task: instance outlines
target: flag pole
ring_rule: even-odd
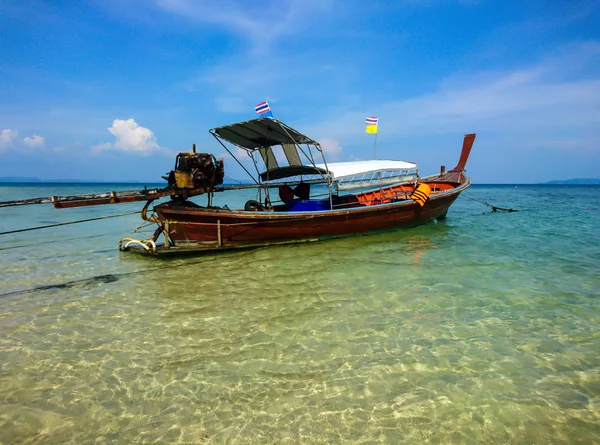
[[[373,159],[376,159],[376,147],[377,135],[377,131],[374,136],[374,152]]]
[[[378,128],[378,119],[380,118],[371,116],[367,117],[365,122],[367,126],[366,128],[366,132],[369,133],[374,133],[374,148],[373,159],[376,159],[377,154],[376,153],[376,147]]]

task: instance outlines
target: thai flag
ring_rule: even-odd
[[[261,117],[265,116],[272,116],[272,114],[267,100],[256,105],[255,108],[256,113]]]
[[[378,117],[367,117],[366,120],[366,125],[369,126],[373,126],[373,125],[377,126],[378,124]]]

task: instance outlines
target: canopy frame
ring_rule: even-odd
[[[210,132],[221,145],[253,180],[259,187],[259,198],[262,202],[261,190],[264,190],[266,206],[272,208],[269,189],[274,184],[269,184],[272,180],[300,176],[300,183],[304,175],[317,175],[321,177],[319,182],[328,184],[330,205],[333,201],[333,177],[327,167],[327,161],[319,143],[280,121],[276,119],[267,117],[245,121],[211,129]],[[256,179],[224,142],[228,143],[244,150],[252,160],[257,174]],[[281,146],[286,159],[290,165],[280,167],[273,151],[273,146]],[[258,166],[257,151],[267,170],[260,173]],[[321,154],[322,166],[317,166],[313,151]],[[306,165],[301,162],[303,158],[308,161]],[[295,154],[291,153],[295,147]]]

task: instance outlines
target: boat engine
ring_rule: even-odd
[[[224,164],[222,159],[217,160],[214,155],[206,153],[196,153],[194,143],[193,148],[193,152],[183,152],[178,154],[176,159],[175,168],[169,174],[167,178],[169,185],[183,189],[196,189],[200,188],[213,189],[214,187],[223,183],[224,175]]]

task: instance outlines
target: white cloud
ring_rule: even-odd
[[[19,139],[17,130],[9,129],[3,129],[0,135],[0,149],[24,150],[29,149],[40,148],[44,146],[45,141],[44,137],[38,135],[34,135],[30,137],[26,137],[23,139]]]
[[[229,147],[233,150],[233,154],[238,161],[245,163],[251,163],[251,159],[248,155],[247,151],[240,147],[235,146],[233,147]],[[226,152],[219,154],[218,158],[231,159],[233,160],[233,156],[227,152]]]
[[[247,111],[250,107],[251,102],[242,98],[237,96],[233,97],[217,97],[215,100],[216,108],[220,111],[228,112],[233,113],[239,113]]]
[[[242,159],[246,160],[250,159],[250,157],[245,149],[236,146],[234,150],[234,154],[238,159]]]
[[[213,65],[201,74],[180,84],[182,88],[192,92],[205,92],[208,85],[217,95],[214,100],[217,110],[230,113],[241,113],[251,111],[256,103],[262,100],[268,100],[271,105],[276,102],[272,94],[280,89],[281,79],[293,82],[298,73],[289,68],[289,64],[282,63],[282,58],[271,59],[272,64],[280,66],[277,70],[265,70],[264,63],[259,63],[252,57],[234,57],[218,65]]]
[[[331,0],[266,0],[257,3],[237,2],[229,0],[211,1],[185,0],[156,0],[157,7],[163,10],[195,22],[207,24],[224,28],[238,35],[251,43],[253,51],[263,53],[267,51],[272,43],[285,35],[291,35],[305,28],[307,22],[313,21],[318,13],[330,9],[333,3]]]
[[[343,150],[342,147],[338,141],[331,139],[325,138],[318,141],[327,159],[332,160],[336,160],[340,158]]]
[[[111,127],[107,130],[116,137],[115,143],[104,143],[92,147],[94,151],[115,150],[131,153],[144,154],[154,151],[160,151],[163,149],[158,145],[156,137],[150,129],[143,127],[136,123],[134,119],[129,119],[125,120],[115,119]]]
[[[43,137],[36,135],[32,136],[34,137],[25,137],[23,141],[24,145],[29,148],[39,148],[43,147],[45,141]]]
[[[13,143],[14,140],[18,137],[18,133],[16,130],[8,129],[3,129],[0,135],[0,149],[6,148],[10,147]]]
[[[275,105],[277,116],[286,109],[297,107],[293,102],[280,102],[282,97],[290,98],[290,92],[298,91],[298,85],[302,85],[306,89],[314,88],[322,91],[339,84],[339,72],[330,65],[314,66],[315,55],[313,51],[301,53],[287,53],[258,58],[251,55],[234,55],[206,67],[195,76],[179,84],[179,87],[194,93],[204,93],[210,90],[215,96],[215,106],[220,111],[235,113],[242,113],[252,111],[254,105],[262,100],[268,100],[271,106]],[[276,69],[265,69],[266,66],[278,67]],[[308,93],[302,97],[308,101],[307,97]]]
[[[511,137],[522,146],[525,139],[535,139],[537,144],[545,140],[566,139],[597,139],[600,135],[600,77],[588,76],[584,78],[575,75],[578,67],[583,67],[598,60],[600,49],[597,43],[586,42],[578,46],[570,45],[534,65],[513,70],[457,75],[442,82],[437,90],[424,95],[402,100],[391,100],[377,105],[380,126],[379,131],[382,142],[389,138],[422,135],[476,132],[489,134],[494,133]],[[346,144],[352,144],[364,131],[362,124],[367,113],[361,110],[355,109],[308,128],[308,134],[325,135]],[[373,109],[373,105],[369,104],[368,109]]]

